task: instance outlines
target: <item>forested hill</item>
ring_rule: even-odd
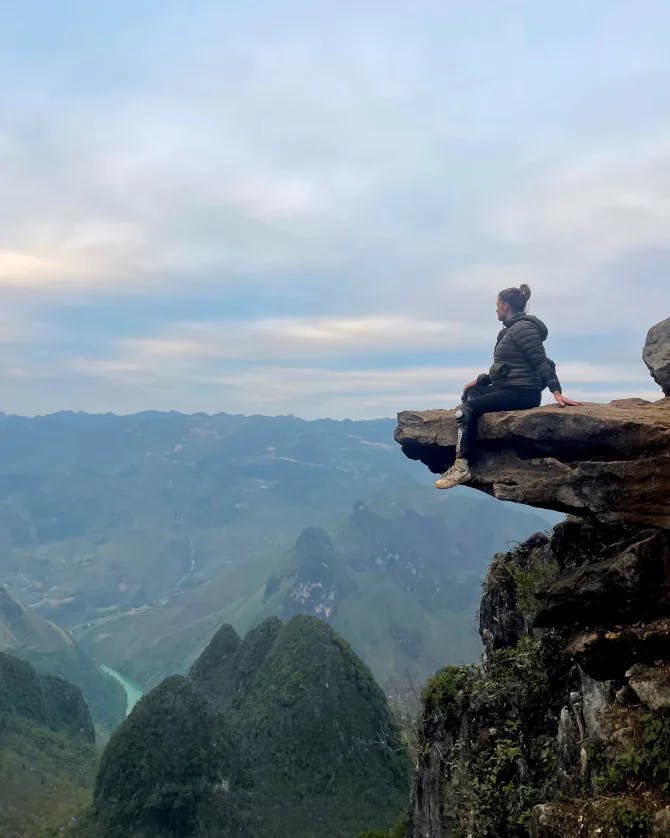
[[[31,664],[40,672],[60,677],[72,683],[82,690],[96,725],[103,735],[107,735],[124,719],[126,707],[126,696],[120,684],[100,671],[69,633],[51,621],[43,618],[34,610],[28,609],[12,598],[4,588],[0,587],[0,651],[8,651]]]
[[[79,688],[61,678],[40,674],[28,663],[4,652],[0,652],[0,835],[7,838],[19,838],[59,834],[62,825],[77,815],[90,799],[96,764],[93,725],[90,712]]]

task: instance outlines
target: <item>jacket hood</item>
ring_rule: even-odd
[[[545,341],[548,335],[548,329],[544,322],[532,315],[522,313],[513,316],[509,319],[504,321],[503,324],[505,327],[509,327],[518,322],[525,320],[530,322],[538,329],[542,341]]]

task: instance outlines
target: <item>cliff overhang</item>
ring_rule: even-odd
[[[620,521],[670,528],[670,397],[654,402],[632,399],[614,401],[607,404],[585,404],[579,407],[546,406],[530,410],[486,414],[478,421],[476,452],[471,461],[472,480],[468,485],[501,499],[596,519],[603,522]],[[457,427],[453,409],[399,412],[395,438],[407,457],[423,462],[433,473],[441,473],[454,462]]]

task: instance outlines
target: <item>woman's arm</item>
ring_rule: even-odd
[[[539,375],[543,388],[548,387],[552,393],[556,392],[561,393],[561,386],[554,366],[547,357],[539,331],[533,324],[526,320],[513,326],[512,337],[527,359],[530,365]]]

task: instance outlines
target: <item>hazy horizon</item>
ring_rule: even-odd
[[[244,418],[252,418],[256,417],[273,419],[284,418],[295,419],[306,422],[321,421],[344,422],[363,422],[396,421],[397,416],[378,416],[362,419],[357,419],[350,417],[337,418],[329,416],[317,416],[308,418],[292,413],[246,413],[222,410],[216,411],[185,411],[168,408],[164,409],[142,408],[127,413],[111,411],[91,411],[62,408],[44,413],[29,414],[25,413],[16,413],[0,410],[0,416],[11,418],[30,419],[45,418],[62,414],[84,415],[93,417],[98,416],[113,416],[120,418],[134,416],[146,413],[176,414],[186,416],[204,415],[210,417],[219,415],[236,416]]]

